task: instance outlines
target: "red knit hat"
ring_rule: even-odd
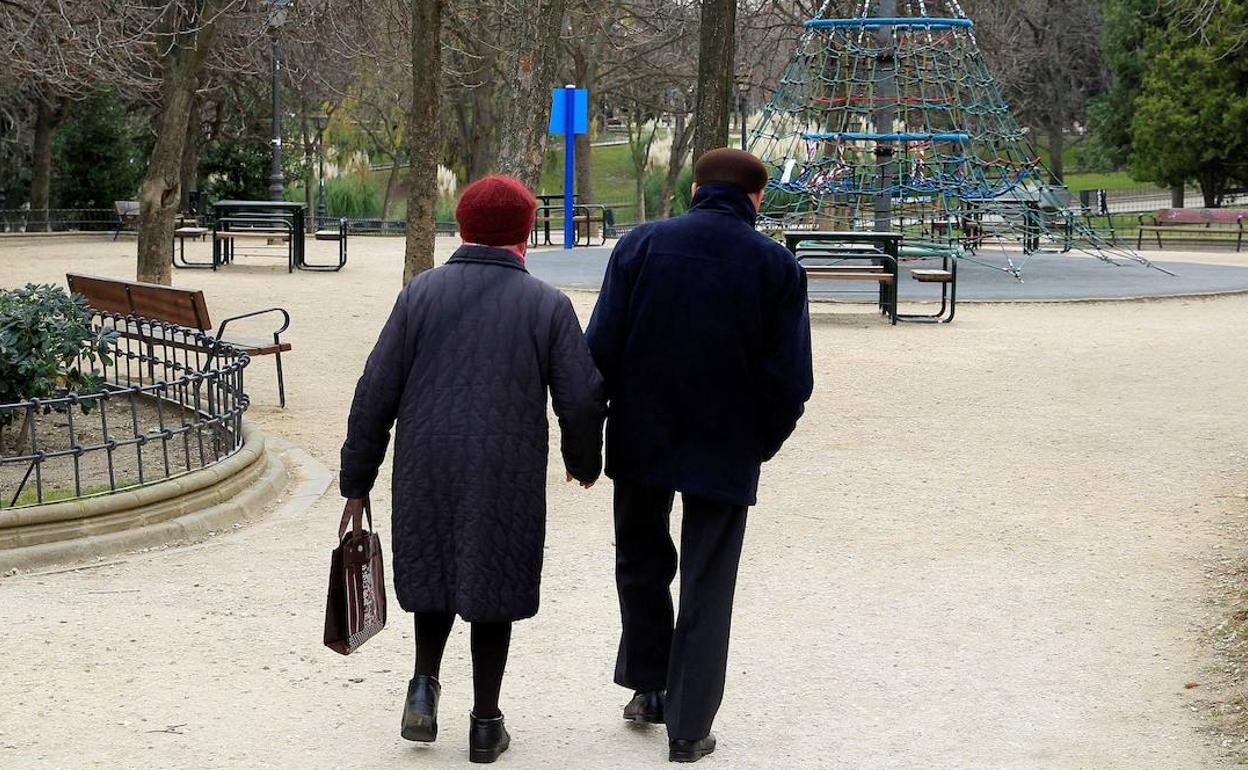
[[[464,242],[493,246],[511,246],[526,242],[530,237],[535,221],[537,199],[519,180],[506,176],[497,175],[483,178],[466,187],[454,212]]]

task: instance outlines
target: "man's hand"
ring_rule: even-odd
[[[571,473],[567,473],[566,480],[569,482],[577,481],[583,489],[589,489],[593,487],[596,482],[592,481],[586,482],[575,479]]]

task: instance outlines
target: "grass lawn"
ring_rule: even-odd
[[[1109,191],[1132,189],[1150,187],[1150,183],[1140,182],[1134,179],[1126,172],[1091,172],[1087,173],[1067,173],[1065,179],[1068,188],[1073,191],[1092,189],[1103,189]]]
[[[627,144],[592,147],[592,174],[594,198],[597,202],[618,207],[631,206],[635,201],[635,174]],[[549,147],[544,165],[538,192],[542,194],[561,194],[564,188],[564,155],[561,137],[556,137]]]

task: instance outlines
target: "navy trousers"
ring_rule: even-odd
[[[666,690],[666,722],[670,739],[699,740],[708,734],[723,698],[735,588],[748,508],[683,494],[684,515],[679,556],[680,596],[679,613],[675,617],[670,587],[678,568],[677,551],[670,534],[670,517],[675,491],[616,480],[613,488],[616,538],[616,577],[622,620],[622,633],[615,674],[615,683],[636,691]]]

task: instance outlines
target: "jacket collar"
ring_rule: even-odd
[[[448,264],[455,263],[468,263],[491,264],[516,269],[524,272],[528,272],[519,255],[507,249],[480,245],[461,245],[448,260]]]
[[[753,226],[757,218],[757,212],[748,195],[732,184],[715,182],[700,186],[690,206],[690,211],[704,211],[728,214],[736,217]]]

